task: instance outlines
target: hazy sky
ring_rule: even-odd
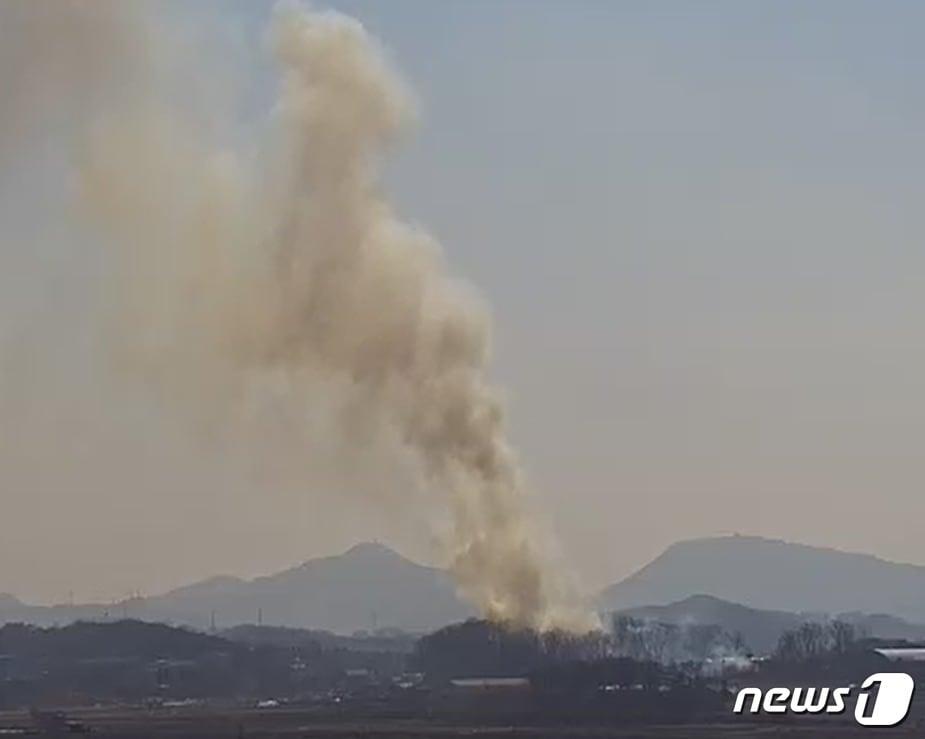
[[[494,308],[497,377],[509,396],[513,434],[536,492],[537,506],[559,535],[563,554],[589,587],[625,576],[677,539],[737,531],[843,548],[924,564],[925,385],[925,207],[924,7],[915,2],[517,2],[331,2],[364,22],[382,41],[416,94],[421,112],[418,130],[396,153],[388,177],[403,214],[440,238],[454,267],[479,287]],[[187,444],[150,400],[125,389],[98,386],[101,371],[91,319],[97,304],[98,254],[92,245],[69,239],[41,214],[65,206],[69,172],[63,152],[50,144],[0,161],[0,360],[4,374],[0,460],[0,590],[42,600],[102,598],[162,589],[217,572],[257,575],[375,536],[420,559],[430,558],[432,541],[418,523],[343,488],[397,484],[374,476],[331,482],[319,471],[320,490],[308,495],[260,486],[234,463]],[[259,56],[269,4],[216,2],[198,6],[190,24],[233,39],[243,67]],[[251,104],[258,110],[271,95],[258,83]]]

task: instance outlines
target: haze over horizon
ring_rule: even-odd
[[[591,590],[625,576],[677,540],[737,531],[925,564],[923,472],[925,345],[920,317],[925,313],[925,213],[922,209],[925,106],[915,83],[925,68],[925,7],[857,2],[746,4],[726,0],[692,9],[684,3],[537,2],[527,14],[516,4],[458,3],[439,10],[425,0],[390,3],[352,0],[323,4],[356,16],[380,40],[416,97],[421,121],[389,158],[387,179],[401,215],[421,224],[443,242],[449,263],[482,291],[496,321],[494,373],[509,394],[510,423],[542,516],[559,537],[561,556]],[[99,365],[95,324],[102,270],[99,248],[42,216],[67,204],[74,183],[69,153],[56,136],[70,120],[45,120],[26,151],[0,151],[0,589],[34,602],[109,600],[136,591],[154,593],[220,573],[251,577],[345,549],[356,541],[380,539],[418,561],[440,564],[434,540],[446,517],[424,498],[414,516],[390,510],[409,473],[380,459],[378,448],[347,476],[315,454],[317,490],[306,496],[273,475],[191,440],[158,403]],[[251,85],[243,108],[227,111],[233,136],[252,128],[272,89],[262,35],[272,4],[207,2],[190,9],[168,2],[162,12],[187,17],[185,45],[214,44]],[[5,39],[0,21],[0,81]],[[351,494],[366,487],[383,496]]]

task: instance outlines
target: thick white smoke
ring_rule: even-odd
[[[220,147],[174,98],[159,91],[153,76],[150,90],[133,89],[106,110],[97,110],[79,152],[81,208],[110,245],[116,344],[120,360],[160,389],[170,401],[204,423],[234,430],[236,438],[284,449],[290,467],[304,463],[296,443],[321,400],[335,407],[339,434],[388,433],[417,460],[425,489],[447,494],[452,516],[450,563],[462,591],[489,617],[535,627],[592,625],[591,617],[570,605],[560,576],[549,565],[527,510],[522,471],[506,439],[502,403],[487,379],[491,321],[476,296],[449,275],[439,245],[424,232],[400,220],[380,190],[378,158],[412,118],[410,98],[360,24],[344,16],[285,7],[275,14],[270,38],[280,73],[279,96],[261,143]],[[284,413],[287,441],[264,438],[266,413]]]

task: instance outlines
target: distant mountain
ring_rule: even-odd
[[[471,615],[472,611],[457,598],[455,584],[446,572],[412,562],[382,544],[358,544],[341,555],[310,560],[301,565],[277,574],[248,581],[231,578],[212,579],[146,600],[145,609],[174,614],[186,623],[208,624],[212,611],[221,625],[256,623],[259,611],[265,624],[320,629],[346,635],[360,629],[395,628],[407,631],[427,631]]]
[[[741,631],[754,648],[765,645],[794,619],[806,619],[805,613],[843,615],[877,636],[922,640],[925,636],[916,624],[925,623],[925,567],[892,563],[870,556],[753,537],[735,536],[679,542],[634,574],[600,593],[597,603],[600,611],[626,610],[668,622],[716,623],[732,631]],[[36,606],[23,603],[13,596],[0,593],[0,623],[19,621],[41,625],[65,624],[78,620],[142,619],[209,629],[213,619],[218,630],[261,621],[264,625],[327,631],[346,636],[360,630],[430,631],[475,615],[473,609],[459,599],[449,573],[410,561],[384,545],[360,544],[340,555],[313,559],[280,573],[248,580],[229,576],[213,577],[157,596],[130,599],[116,604]]]
[[[605,589],[599,596],[598,607],[604,611],[673,603],[696,594],[705,594],[758,609],[798,612],[840,613],[851,612],[890,614],[912,622],[925,623],[925,567],[891,562],[872,556],[748,536],[731,536],[684,541],[674,544],[654,560],[629,577]]]
[[[382,544],[357,544],[342,555],[314,559],[278,574],[247,580],[231,577],[215,577],[153,597],[137,598],[111,606],[98,605],[41,607],[25,605],[10,596],[0,596],[0,622],[17,620],[40,624],[63,623],[79,619],[101,619],[127,616],[150,621],[164,621],[201,628],[209,628],[213,618],[220,628],[255,623],[261,618],[264,624],[324,630],[345,635],[361,630],[390,628],[413,632],[429,631],[473,615],[472,609],[458,598],[454,583],[445,571],[412,562]]]
[[[703,625],[716,625],[731,633],[740,633],[748,647],[760,654],[772,652],[783,631],[795,628],[805,621],[826,618],[820,614],[755,609],[707,595],[695,595],[667,605],[645,606],[620,610],[619,614],[643,620],[684,626]],[[855,612],[831,614],[827,616],[851,623],[856,627],[858,635],[887,639],[898,639],[916,642],[925,641],[925,625],[913,624],[896,617],[880,614],[869,615]]]
[[[767,653],[775,647],[780,636],[785,631],[796,627],[805,619],[791,612],[755,609],[706,595],[695,595],[667,605],[644,606],[622,610],[621,614],[647,621],[654,621],[681,626],[706,625],[716,625],[731,633],[740,633],[748,646],[757,653]]]
[[[65,605],[42,606],[32,605],[24,603],[14,596],[6,593],[0,593],[0,624],[21,622],[42,626],[52,626],[68,624],[80,620],[87,621],[113,619],[124,612],[121,607],[107,604]]]
[[[837,618],[855,625],[859,630],[860,634],[884,639],[897,640],[904,640],[910,642],[925,643],[925,625],[917,623],[911,623],[903,619],[887,614],[864,614],[856,612],[838,614]]]

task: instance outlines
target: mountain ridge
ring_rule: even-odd
[[[844,612],[885,613],[916,622],[925,622],[925,566],[894,562],[872,555],[751,536],[735,535],[684,540],[671,545],[653,560],[626,578],[603,589],[598,596],[598,608],[606,611],[649,605],[663,605],[699,593],[760,609],[805,612],[840,613]]]
[[[682,628],[692,626],[720,626],[730,634],[739,633],[749,648],[760,654],[773,652],[780,637],[785,631],[794,629],[807,621],[824,622],[832,618],[853,624],[859,637],[874,637],[879,639],[921,641],[925,640],[925,625],[910,623],[896,617],[880,614],[844,613],[835,614],[799,613],[786,611],[757,609],[704,594],[696,594],[672,603],[631,608],[615,612],[617,616],[627,616],[644,621],[675,625]]]
[[[388,628],[414,632],[429,631],[473,615],[475,611],[458,597],[455,585],[446,571],[414,562],[382,544],[365,542],[354,545],[341,554],[313,558],[279,572],[247,579],[226,575],[218,575],[175,588],[158,595],[128,599],[115,604],[93,604],[38,606],[26,604],[11,596],[8,601],[0,597],[0,622],[19,620],[42,625],[79,620],[103,620],[117,616],[180,624],[202,629],[258,623],[323,630],[346,635],[356,631]]]
[[[268,625],[324,630],[347,636],[356,631],[395,629],[411,632],[429,631],[475,615],[474,608],[463,602],[448,571],[415,562],[379,542],[361,542],[338,554],[309,559],[278,572],[246,579],[230,575],[217,575],[149,597],[135,597],[114,604],[30,605],[9,594],[0,594],[0,622],[21,621],[42,625],[130,617],[207,629],[261,623]],[[754,610],[818,616],[828,614],[882,615],[884,627],[899,628],[891,619],[901,619],[910,624],[925,623],[925,566],[893,562],[876,556],[758,537],[737,535],[678,541],[636,572],[602,590],[595,604],[602,613],[671,606],[694,596],[687,608],[701,614],[711,606],[706,596]]]

